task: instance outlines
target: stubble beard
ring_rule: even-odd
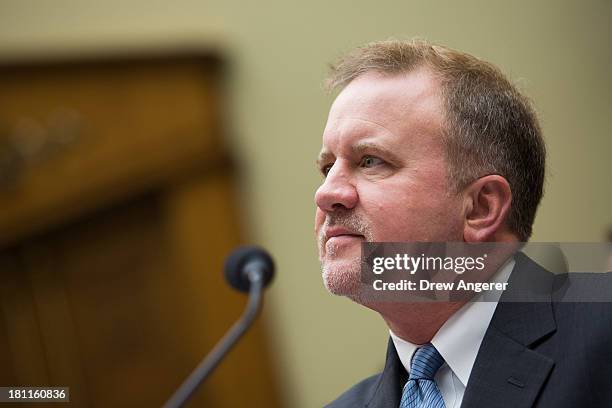
[[[347,297],[358,303],[364,303],[363,294],[361,288],[361,251],[349,258],[344,260],[340,259],[342,249],[332,243],[326,245],[325,238],[322,233],[327,227],[336,226],[341,226],[364,236],[366,241],[372,241],[372,235],[370,225],[354,213],[342,212],[327,215],[318,237],[320,260],[324,285],[329,292],[335,295]]]

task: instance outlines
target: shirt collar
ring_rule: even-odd
[[[467,303],[450,317],[437,332],[431,341],[442,356],[449,367],[465,387],[467,383],[482,341],[496,308],[499,296],[491,301],[480,301],[476,299]],[[401,362],[408,373],[410,372],[411,360],[413,354],[419,346],[400,338],[390,330],[390,334]],[[511,258],[495,275],[489,282],[506,283],[516,262]]]

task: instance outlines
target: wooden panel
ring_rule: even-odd
[[[23,244],[17,252],[23,263],[19,273],[10,273],[11,279],[29,279],[21,284],[9,284],[6,271],[2,279],[4,300],[5,315],[13,319],[6,325],[13,331],[11,352],[18,385],[70,385],[73,403],[80,407],[141,407],[160,406],[218,340],[240,314],[246,298],[230,289],[223,281],[221,270],[225,255],[239,242],[234,214],[231,204],[231,185],[227,177],[219,175],[212,178],[196,179],[177,186],[163,194],[156,193],[91,216],[85,220],[38,237]],[[277,407],[279,403],[262,324],[258,322],[253,329],[238,345],[196,396],[189,406],[198,407],[262,406]]]
[[[159,406],[166,397],[164,390],[175,376],[180,375],[181,361],[187,360],[183,350],[168,340],[187,328],[184,322],[175,322],[159,310],[174,310],[175,305],[161,294],[162,289],[174,294],[173,284],[181,280],[181,271],[174,270],[162,227],[163,219],[156,197],[145,197],[136,201],[106,210],[87,219],[27,241],[14,250],[22,260],[22,267],[12,276],[30,280],[10,287],[21,304],[5,304],[5,314],[16,317],[27,330],[12,332],[12,338],[20,347],[12,350],[14,370],[18,373],[17,384],[70,386],[72,404],[81,407],[138,407]],[[14,315],[18,309],[27,310],[28,314]],[[21,292],[29,288],[32,297],[24,296]],[[8,321],[9,330],[13,331],[17,324]],[[37,374],[23,373],[24,367]]]
[[[60,272],[62,266],[61,259],[57,259],[52,247],[43,242],[28,245],[21,250],[21,257],[23,264],[21,272],[28,280],[32,294],[32,298],[39,330],[39,338],[44,351],[44,360],[48,377],[44,384],[51,385],[70,384],[70,402],[76,406],[85,407],[89,406],[89,398],[84,381],[84,368],[82,364],[70,303],[64,287],[65,283]],[[17,384],[38,384],[33,381],[25,381]],[[15,366],[19,367],[18,359]]]
[[[247,297],[230,290],[220,274],[225,256],[241,240],[233,187],[231,165],[222,146],[219,122],[218,74],[210,60],[174,59],[167,60],[90,63],[61,66],[0,68],[0,173],[0,192],[0,380],[5,385],[70,386],[72,402],[66,406],[91,407],[143,407],[160,406],[239,316]],[[257,323],[189,404],[194,407],[280,406],[263,320]],[[71,142],[7,166],[3,152],[34,147],[57,136],[58,128],[72,131]]]
[[[5,385],[30,384],[48,384],[48,378],[44,346],[40,337],[39,323],[32,292],[26,276],[22,273],[22,269],[17,256],[13,253],[0,253],[0,298],[5,326],[6,344],[3,360],[10,361],[9,365],[3,366],[2,377],[12,379],[14,383],[5,383]]]
[[[230,288],[225,282],[221,272],[226,254],[239,243],[237,211],[234,205],[236,201],[227,175],[220,175],[206,182],[197,179],[175,187],[166,197],[168,228],[181,266],[188,274],[180,293],[193,302],[187,305],[187,310],[198,310],[198,320],[202,326],[194,335],[192,354],[204,356],[203,350],[210,350],[241,313],[246,301],[246,297]],[[273,408],[280,405],[276,383],[271,365],[272,355],[265,340],[265,320],[256,323],[202,388],[199,394],[211,398],[209,406],[228,407],[252,406]]]
[[[148,189],[200,164],[222,160],[218,123],[218,79],[213,68],[206,69],[207,65],[169,62],[153,64],[147,61],[141,62],[33,68],[0,68],[0,140],[26,150],[28,146],[55,137],[61,139],[63,127],[68,127],[74,141],[59,151],[44,153],[32,160],[34,165],[24,167],[13,185],[0,189],[0,246],[34,231],[53,225],[131,194]]]

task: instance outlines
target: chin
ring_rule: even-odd
[[[353,299],[358,297],[360,289],[360,279],[361,269],[359,261],[346,262],[332,261],[322,261],[322,275],[325,287],[331,293],[335,295],[348,297]]]

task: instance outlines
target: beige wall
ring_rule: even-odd
[[[327,294],[321,284],[312,231],[313,193],[320,180],[314,165],[330,99],[323,94],[320,84],[328,62],[344,51],[364,42],[394,36],[419,36],[464,50],[500,65],[533,96],[542,119],[550,154],[547,192],[535,226],[535,240],[600,240],[604,225],[612,224],[612,186],[609,160],[612,152],[610,24],[612,3],[599,0],[577,1],[384,1],[271,1],[265,2],[225,0],[160,2],[144,0],[80,1],[58,0],[0,0],[0,57],[28,54],[85,53],[141,46],[156,47],[176,43],[221,44],[232,61],[231,98],[233,141],[245,163],[244,212],[254,240],[270,248],[277,258],[279,271],[266,312],[274,333],[288,404],[295,408],[320,406],[352,383],[382,367],[387,330],[376,314]]]

